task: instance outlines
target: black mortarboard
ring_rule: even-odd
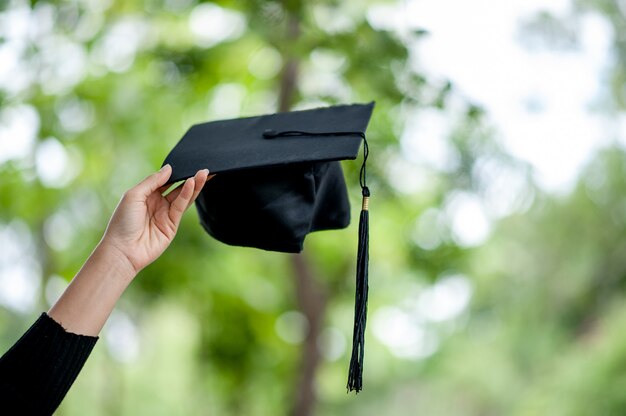
[[[204,123],[192,126],[165,159],[164,164],[170,164],[172,168],[170,183],[191,177],[199,170],[206,168],[216,177],[207,182],[196,201],[200,222],[206,231],[216,239],[230,245],[251,247],[280,252],[301,252],[306,234],[315,231],[346,228],[350,221],[350,206],[342,169],[339,160],[356,159],[362,140],[364,144],[364,154],[360,174],[363,202],[359,225],[359,246],[357,254],[357,272],[353,345],[347,389],[361,391],[362,381],[364,333],[366,321],[368,285],[368,206],[369,190],[366,184],[366,164],[368,149],[365,132],[374,107],[373,103],[344,105]]]

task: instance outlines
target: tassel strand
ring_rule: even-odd
[[[369,214],[368,210],[369,196],[369,189],[364,186],[362,208],[359,221],[359,235],[357,259],[357,269],[355,303],[355,315],[354,320],[352,352],[349,369],[347,388],[348,392],[355,390],[357,393],[362,390],[362,380],[364,353],[365,333],[367,313],[368,288],[369,226]]]

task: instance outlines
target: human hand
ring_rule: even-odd
[[[211,178],[207,169],[198,171],[193,178],[189,178],[180,186],[165,196],[161,195],[168,187],[164,186],[171,174],[171,165],[166,165],[160,170],[152,174],[124,194],[112,216],[100,245],[113,249],[123,259],[127,260],[133,277],[141,270],[159,257],[169,245],[175,236],[183,214],[188,207],[194,202],[206,182]]]

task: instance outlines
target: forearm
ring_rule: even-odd
[[[49,316],[62,325],[67,331],[78,334],[93,336],[97,336],[114,308],[117,301],[135,276],[135,270],[125,256],[114,247],[101,242],[96,248],[59,299],[48,312]]]
[[[97,336],[119,298],[134,276],[132,270],[124,261],[123,257],[112,248],[100,243],[48,314],[43,314],[15,344],[0,359],[0,401],[5,409],[11,409],[17,414],[40,415],[51,415],[58,406],[75,380],[97,341]]]

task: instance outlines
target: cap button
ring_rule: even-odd
[[[271,129],[265,129],[263,133],[263,137],[268,138],[274,137],[278,134],[277,133],[275,130]]]

